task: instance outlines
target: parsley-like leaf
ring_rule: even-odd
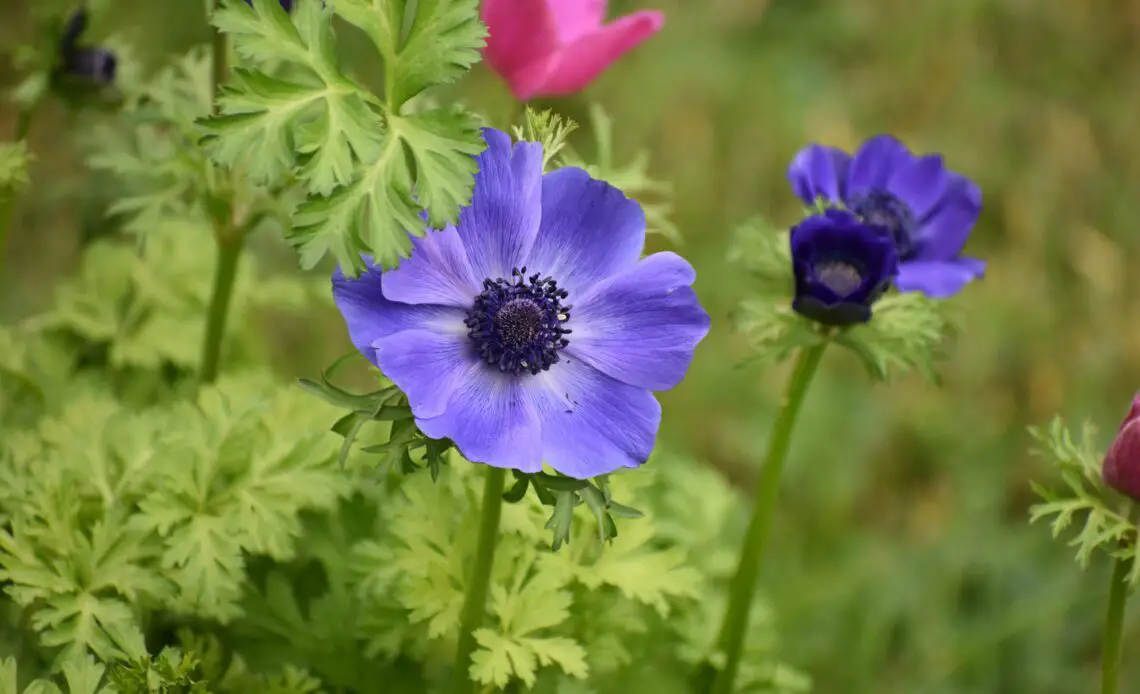
[[[255,182],[279,185],[295,175],[310,195],[296,210],[290,240],[298,250],[302,267],[309,269],[330,253],[350,275],[363,269],[362,253],[389,268],[410,252],[409,234],[422,235],[426,229],[420,212],[425,212],[429,226],[439,227],[455,221],[459,208],[469,202],[476,168],[474,158],[483,148],[476,116],[455,106],[404,112],[404,102],[427,88],[456,79],[477,60],[485,30],[478,20],[475,0],[424,0],[415,4],[385,0],[344,0],[325,10],[315,0],[300,2],[290,18],[274,0],[255,0],[252,6],[232,1],[215,15],[215,24],[233,38],[236,50],[254,66],[236,68],[220,102],[222,113],[204,121],[206,148],[218,163],[244,169]],[[333,12],[365,31],[386,62],[386,99],[382,100],[345,75],[338,66],[331,17]],[[270,74],[269,63],[280,63],[284,68]]]
[[[388,91],[389,106],[397,108],[429,87],[450,82],[461,76],[477,61],[487,33],[485,26],[478,20],[478,0],[424,0],[414,3],[397,0],[337,0],[335,12],[365,32],[382,55],[388,67],[387,78],[391,82]],[[403,26],[408,26],[407,35],[401,40]],[[408,11],[415,12],[412,18],[405,17]]]

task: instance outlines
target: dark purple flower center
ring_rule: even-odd
[[[528,277],[524,267],[513,269],[511,279],[484,280],[483,291],[476,299],[465,320],[469,339],[481,358],[501,371],[517,375],[527,371],[534,375],[549,368],[560,360],[559,352],[570,343],[564,336],[572,332],[564,326],[569,319],[571,306],[561,304],[569,292],[559,288],[553,279],[535,274]]]
[[[117,61],[115,55],[109,51],[99,48],[82,48],[69,53],[66,57],[66,70],[70,75],[99,84],[108,84],[114,81],[117,65]]]
[[[917,221],[909,206],[893,194],[880,190],[872,190],[851,201],[850,209],[866,223],[882,227],[886,229],[895,245],[901,260],[908,260],[914,252],[914,236],[917,226]]]
[[[855,265],[842,260],[831,260],[818,263],[814,266],[812,273],[816,282],[826,287],[841,298],[846,298],[855,292],[863,283],[863,275]]]

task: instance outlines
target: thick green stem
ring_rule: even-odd
[[[213,383],[218,375],[222,345],[237,269],[244,243],[244,234],[232,229],[228,231],[216,233],[217,245],[217,259],[212,294],[207,316],[207,321],[200,368],[200,383],[205,384]]]
[[[1102,650],[1102,673],[1101,694],[1118,694],[1120,666],[1123,648],[1122,639],[1125,607],[1130,587],[1128,579],[1134,559],[1122,557],[1115,560],[1112,573],[1106,612]],[[1130,519],[1134,525],[1140,517],[1140,505],[1131,504]],[[1132,538],[1131,542],[1136,542],[1136,538]]]
[[[462,612],[452,688],[453,694],[469,694],[473,689],[473,683],[468,675],[472,656],[476,647],[475,632],[480,626],[485,612],[498,536],[506,474],[506,469],[487,465],[476,556],[467,584]]]
[[[718,639],[718,650],[724,655],[725,663],[719,671],[707,666],[697,677],[697,690],[703,693],[732,694],[741,661],[750,613],[779,490],[779,482],[790,444],[792,433],[807,390],[820,362],[827,342],[805,348],[798,356],[780,412],[772,433],[767,453],[758,477],[753,510],[739,558],[737,569],[730,586],[729,598]]]

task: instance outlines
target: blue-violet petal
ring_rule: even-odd
[[[631,270],[603,281],[578,302],[575,308],[575,331],[567,353],[612,377],[634,386],[657,391],[673,388],[682,380],[691,362],[696,346],[708,333],[711,319],[701,306],[691,286],[697,274],[687,261],[672,252],[660,252],[643,259]]]
[[[542,220],[534,246],[526,264],[531,271],[556,278],[560,286],[570,292],[569,303],[574,304],[585,290],[600,280],[633,267],[643,252],[645,240],[645,217],[641,206],[612,185],[590,177],[586,171],[578,168],[563,168],[544,175],[542,183]]]

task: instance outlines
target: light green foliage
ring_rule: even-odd
[[[697,472],[689,462],[662,455],[649,468],[611,477],[614,493],[652,511],[621,523],[622,532],[606,544],[601,541],[595,516],[583,503],[573,515],[569,545],[553,555],[541,526],[547,512],[538,497],[528,495],[505,507],[486,623],[477,633],[478,648],[471,664],[471,676],[479,682],[500,687],[515,678],[539,691],[577,691],[569,682],[585,680],[585,691],[618,692],[631,670],[672,672],[675,680],[667,691],[682,691],[686,667],[709,655],[712,641],[690,631],[691,624],[704,619],[710,629],[706,601],[725,580],[733,550],[725,531],[740,521],[728,490],[711,473]],[[415,627],[394,641],[389,628],[375,629],[372,647],[377,653],[431,647],[434,640],[449,644],[462,602],[466,570],[474,556],[480,482],[479,468],[454,455],[436,483],[423,473],[407,477],[383,510],[379,523],[391,533],[357,544],[355,562],[375,624],[407,617]],[[785,670],[773,657],[772,624],[759,619],[754,625],[755,663],[760,670]],[[771,691],[794,692],[801,689],[781,686]],[[659,649],[657,658],[645,658],[650,649]]]
[[[30,329],[26,326],[0,326],[0,429],[34,420],[44,408],[56,403],[65,397],[64,386],[70,376],[74,355],[64,346],[41,331]]]
[[[301,511],[333,508],[349,482],[335,467],[336,437],[319,426],[330,411],[295,388],[279,389],[258,378],[240,378],[201,392],[196,403],[179,403],[138,413],[127,411],[109,398],[94,396],[71,401],[58,416],[44,420],[35,431],[10,434],[4,464],[5,487],[0,498],[11,517],[11,528],[0,532],[0,577],[11,582],[6,592],[29,611],[43,646],[62,648],[61,661],[87,649],[102,658],[143,656],[140,611],[163,603],[173,610],[223,620],[235,616],[245,580],[243,555],[261,555],[284,561],[293,556]]]
[[[407,233],[423,234],[422,209],[433,227],[455,221],[459,208],[469,201],[476,167],[473,158],[483,147],[475,115],[453,106],[404,112],[405,102],[425,89],[455,80],[477,61],[485,30],[477,20],[474,0],[433,0],[411,4],[396,0],[346,0],[324,10],[317,1],[301,1],[290,18],[275,0],[256,0],[252,8],[239,1],[229,2],[213,19],[250,66],[236,68],[221,100],[222,114],[204,121],[206,150],[219,163],[239,170],[257,184],[280,185],[295,177],[309,196],[295,211],[290,239],[300,252],[302,267],[312,268],[329,252],[351,275],[363,268],[359,253],[368,253],[388,268],[411,250]],[[385,62],[386,96],[382,100],[346,75],[339,67],[334,49],[337,40],[331,21],[333,12],[366,33]]]
[[[670,218],[672,207],[670,186],[651,178],[648,173],[649,161],[648,153],[640,152],[628,164],[620,165],[615,161],[613,134],[613,122],[599,104],[591,104],[590,111],[594,141],[593,157],[588,161],[568,150],[561,159],[562,165],[582,167],[592,176],[605,181],[618,188],[640,203],[645,213],[648,232],[661,234],[674,243],[680,244],[682,240],[681,234]]]
[[[268,192],[253,185],[243,172],[227,172],[215,166],[205,152],[195,144],[202,134],[196,120],[210,113],[212,100],[210,90],[211,59],[209,49],[196,46],[174,63],[160,69],[149,79],[125,83],[126,97],[120,122],[98,124],[83,138],[89,151],[88,166],[115,178],[122,189],[118,198],[108,206],[107,214],[124,219],[128,229],[141,236],[169,222],[171,218],[190,219],[199,216],[235,224],[249,231],[265,218],[285,218],[287,209],[278,198],[279,192]],[[129,56],[123,61],[130,66]]]
[[[883,380],[917,370],[929,381],[937,382],[935,365],[945,339],[956,327],[947,301],[932,300],[917,292],[903,293],[891,291],[874,304],[872,321],[831,332],[796,314],[790,307],[794,291],[794,279],[788,232],[778,230],[762,219],[753,219],[740,226],[735,233],[728,258],[747,272],[752,290],[749,297],[740,302],[734,313],[736,325],[748,338],[755,353],[753,361],[770,364],[785,360],[801,348],[830,339],[853,352],[874,379]]]
[[[1135,542],[1122,542],[1137,535],[1137,527],[1120,509],[1124,508],[1120,498],[1104,484],[1102,477],[1102,454],[1095,441],[1096,429],[1087,422],[1078,434],[1073,433],[1058,416],[1045,426],[1031,428],[1030,433],[1035,441],[1034,454],[1055,468],[1064,486],[1059,490],[1037,483],[1031,483],[1034,492],[1045,501],[1030,508],[1031,522],[1049,518],[1053,537],[1057,538],[1076,524],[1081,529],[1068,544],[1077,548],[1076,559],[1081,568],[1087,568],[1094,553],[1099,549],[1114,557],[1131,557],[1135,555]],[[1140,582],[1140,562],[1133,562],[1128,581],[1135,585]]]
[[[65,662],[61,668],[65,687],[61,688],[53,681],[46,679],[37,679],[30,682],[22,689],[19,687],[17,659],[10,657],[0,659],[0,694],[77,694],[129,694],[122,690],[117,690],[106,685],[100,686],[105,668],[89,657],[76,657]]]
[[[15,142],[0,142],[0,200],[4,200],[8,196],[20,191],[28,184],[28,168],[31,158],[25,141]]]
[[[238,654],[223,663],[224,654],[215,638],[195,638],[191,633],[185,631],[179,634],[182,647],[167,647],[157,656],[148,655],[131,661],[118,661],[109,668],[107,675],[111,691],[117,694],[151,694],[156,691],[165,694],[246,694],[252,692],[267,694],[316,694],[322,690],[319,681],[301,669],[289,664],[284,665],[278,674],[269,675],[253,673]]]
[[[563,149],[567,147],[569,137],[578,127],[577,123],[550,110],[538,111],[528,106],[525,111],[523,125],[513,127],[515,139],[540,143],[543,151],[543,170],[550,170],[552,164],[563,165],[564,154]]]
[[[838,333],[835,338],[836,342],[854,352],[874,378],[883,380],[917,370],[931,383],[939,380],[934,366],[941,355],[942,342],[955,328],[948,302],[928,298],[917,292],[902,293],[890,292],[873,306],[874,313],[871,321]]]
[[[321,429],[319,420],[312,418],[301,393],[291,388],[272,401],[245,383],[235,383],[226,388],[203,391],[196,404],[177,404],[170,415],[181,424],[163,443],[174,460],[159,472],[156,486],[139,503],[138,523],[163,538],[162,567],[179,591],[173,606],[179,611],[196,613],[225,622],[241,612],[238,607],[244,576],[243,553],[264,555],[280,561],[292,559],[295,539],[301,531],[298,515],[302,510],[330,509],[348,489],[348,481],[334,465],[337,444],[334,435]],[[293,422],[289,429],[282,428],[282,422]]]
[[[204,219],[162,217],[150,227],[142,244],[130,244],[116,238],[98,240],[88,248],[76,277],[59,287],[54,308],[29,322],[38,330],[70,333],[94,344],[106,344],[108,363],[114,368],[152,370],[168,364],[184,369],[197,367],[205,325],[206,310],[210,297],[215,251],[211,231]],[[264,348],[250,322],[260,313],[270,310],[299,314],[314,303],[318,292],[325,292],[325,282],[300,282],[287,276],[265,277],[255,256],[247,253],[240,263],[230,316],[234,329],[230,334],[239,363],[250,363]]]

